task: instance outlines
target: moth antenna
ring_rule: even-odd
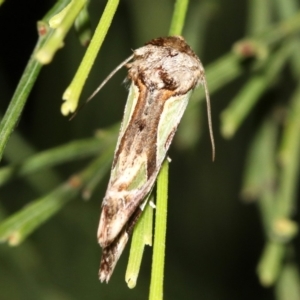
[[[210,139],[211,140],[212,152],[212,159],[214,162],[215,158],[215,146],[213,130],[212,124],[211,109],[210,98],[207,83],[205,76],[204,75],[203,85],[204,87],[206,100],[207,108],[208,123]]]
[[[131,60],[133,59],[134,55],[133,53],[131,56],[126,59],[113,70],[103,81],[99,86],[86,101],[85,104],[89,102],[102,88],[119,70]]]
[[[131,60],[133,59],[134,55],[133,53],[131,56],[126,59],[113,70],[103,81],[99,86],[88,98],[84,103],[79,106],[69,120],[72,120],[77,114],[86,104],[92,100],[92,99],[103,87],[119,70]]]

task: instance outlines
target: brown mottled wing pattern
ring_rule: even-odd
[[[121,132],[116,150],[109,183],[103,203],[98,232],[99,245],[104,249],[100,268],[100,279],[108,281],[115,265],[120,255],[121,245],[123,250],[128,239],[127,228],[132,216],[136,213],[142,201],[152,188],[166,154],[187,104],[190,93],[197,85],[203,81],[204,73],[203,68],[198,58],[181,37],[169,37],[152,40],[145,46],[134,51],[134,61],[128,65],[128,77],[132,82],[131,90],[129,96],[131,103],[127,103]]]

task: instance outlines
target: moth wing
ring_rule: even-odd
[[[156,179],[157,173],[152,175],[147,181],[145,172],[143,179],[139,180],[137,178],[136,183],[140,185],[135,188],[124,191],[125,190],[118,191],[121,185],[122,185],[119,180],[109,187],[105,196],[104,201],[102,207],[102,211],[98,231],[98,237],[99,243],[103,248],[109,246],[116,238],[122,230],[144,198],[150,191]],[[140,174],[146,171],[145,166],[141,165]]]
[[[151,146],[156,152],[156,168],[149,178],[147,176],[147,168],[148,160],[147,153],[141,153],[137,158],[134,153],[127,154],[127,157],[122,157],[123,153],[119,154],[118,160],[111,173],[111,177],[107,191],[103,202],[102,209],[98,231],[98,239],[101,247],[106,247],[111,244],[126,224],[133,213],[153,186],[163,161],[165,157],[181,118],[186,108],[190,94],[189,92],[187,95],[173,96],[166,100],[161,115],[157,130],[156,145]],[[130,161],[130,167],[123,168],[123,162],[125,165]],[[130,181],[130,185],[126,184]],[[125,117],[123,122],[126,122]]]
[[[99,278],[101,282],[106,281],[106,283],[109,281],[117,262],[125,247],[127,243],[129,237],[125,230],[123,230],[118,237],[118,239],[112,243],[112,244],[105,248],[103,250],[102,256],[100,264],[99,274]]]
[[[117,150],[129,123],[132,117],[133,112],[137,102],[139,92],[138,87],[134,84],[133,83],[130,85],[129,92],[125,107],[124,112],[123,118],[119,134],[118,141],[116,146],[116,150]]]

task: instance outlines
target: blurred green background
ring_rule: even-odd
[[[299,79],[291,70],[289,64],[284,65],[270,85],[266,88],[231,139],[227,139],[220,133],[221,114],[240,90],[255,74],[249,67],[252,58],[240,61],[243,71],[233,80],[224,79],[222,88],[215,88],[211,95],[213,124],[216,143],[216,161],[211,162],[211,150],[203,101],[191,100],[195,102],[187,112],[169,153],[172,160],[170,166],[169,201],[164,292],[165,299],[201,299],[209,300],[232,299],[300,299],[296,293],[285,296],[279,286],[262,287],[255,271],[265,244],[265,234],[259,209],[255,203],[242,201],[241,192],[247,157],[252,142],[266,116],[274,111],[274,107],[286,108]],[[146,250],[137,287],[130,291],[124,281],[129,245],[123,254],[108,285],[100,283],[97,276],[101,252],[96,239],[101,203],[108,179],[107,173],[87,202],[77,196],[36,230],[20,246],[12,247],[4,243],[0,245],[0,300],[17,299],[143,299],[148,298],[151,266],[151,247]],[[60,113],[62,94],[74,76],[85,50],[80,44],[73,28],[67,37],[63,48],[57,52],[52,63],[44,67],[29,97],[19,122],[5,150],[2,167],[22,161],[33,154],[80,139],[94,136],[96,130],[106,128],[121,120],[128,90],[121,84],[126,75],[126,69],[121,70],[89,104],[71,122]],[[141,46],[152,38],[168,35],[174,4],[172,0],[128,0],[121,2],[82,94],[81,99],[86,99],[112,69],[131,54],[131,50]],[[190,1],[183,34],[199,56],[205,68],[214,64],[218,59],[231,52],[233,44],[247,36],[256,22],[250,22],[259,1],[214,0]],[[37,40],[36,24],[53,5],[54,1],[7,1],[0,8],[1,45],[0,50],[0,113],[4,114]],[[26,177],[12,180],[1,187],[0,219],[4,220],[34,200],[46,195],[90,162],[90,157],[51,167],[53,176],[45,177],[44,170]],[[258,11],[268,19],[270,28],[284,18],[280,13],[280,0],[263,1],[266,11]],[[106,4],[104,0],[92,0],[89,6],[91,26],[95,28]],[[287,247],[293,246],[293,267],[299,263],[299,236]],[[288,40],[283,39],[268,51],[274,52]],[[299,1],[288,0],[290,4],[296,12]],[[295,184],[294,205],[297,200],[297,184]],[[293,213],[293,219],[300,217]]]

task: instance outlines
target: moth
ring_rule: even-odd
[[[199,59],[182,37],[178,36],[153,39],[144,46],[133,51],[133,55],[119,66],[116,71],[125,65],[128,70],[127,78],[131,84],[112,165],[110,177],[107,189],[102,205],[102,209],[97,236],[100,245],[103,249],[99,273],[99,280],[108,282],[116,264],[129,238],[131,232],[142,211],[142,203],[153,187],[158,174],[193,90],[201,83],[204,87],[206,95],[209,129],[214,154],[214,145],[210,107],[209,95],[203,67]],[[101,85],[93,95],[102,87]]]

